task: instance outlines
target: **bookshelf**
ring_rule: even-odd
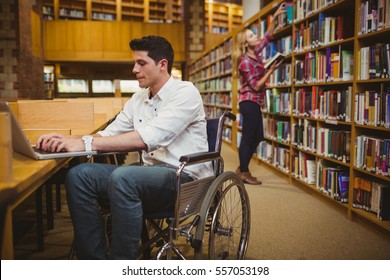
[[[87,7],[87,1],[85,0],[79,0],[75,1],[71,0],[55,0],[54,3],[54,17],[59,19],[66,20],[85,20],[87,17],[86,9]]]
[[[45,98],[48,99],[53,99],[54,95],[54,91],[55,75],[55,66],[53,65],[45,65],[44,68],[44,78]]]
[[[121,7],[121,20],[123,20],[144,21],[145,15],[146,10],[144,5],[144,1],[138,0],[122,0]]]
[[[91,0],[91,15],[90,19],[95,20],[115,21],[116,19],[117,6],[117,1],[115,0]]]
[[[54,20],[55,17],[54,12],[55,11],[54,2],[53,0],[43,0],[42,3],[42,11],[43,19],[48,20]]]
[[[42,10],[43,12],[43,18],[47,20],[87,20],[110,21],[128,21],[151,22],[181,22],[181,0],[100,0],[43,0]]]
[[[390,149],[390,83],[389,70],[390,2],[381,0],[320,0],[316,1],[294,0],[289,3],[291,14],[284,18],[279,18],[273,41],[263,52],[264,61],[270,58],[275,51],[282,51],[286,56],[286,60],[270,77],[266,89],[266,105],[262,110],[264,122],[265,139],[259,145],[255,159],[278,172],[292,183],[309,189],[345,210],[349,218],[362,217],[386,231],[390,231],[390,218],[377,213],[379,207],[390,207],[390,198],[386,198],[390,185],[389,153]],[[209,57],[225,42],[230,42],[233,46],[237,32],[247,26],[261,37],[265,32],[270,16],[282,1],[274,0],[234,31],[227,34],[223,40],[194,60],[190,66],[190,78],[199,87],[204,89],[206,82],[222,73],[209,70],[213,75],[208,75],[207,69],[211,66]],[[238,120],[231,126],[231,145],[235,148],[239,145],[241,133],[240,114],[237,103],[238,81],[232,78],[231,82],[232,86],[229,108],[238,116]],[[207,95],[205,107],[218,113],[219,104],[204,91]],[[378,192],[382,192],[384,201],[378,201]],[[222,59],[229,53],[223,53],[218,56]]]
[[[205,1],[205,23],[206,33],[223,34],[230,32],[232,32],[234,28],[236,28],[242,24],[242,19],[243,13],[242,6],[234,4],[226,3],[222,3]]]
[[[232,60],[231,56],[232,46],[232,38],[227,39],[222,41],[204,56],[191,65],[190,70],[189,68],[191,79],[200,91],[203,101],[205,111],[208,118],[217,117],[222,111],[226,110],[233,111],[232,104],[233,104],[232,95],[232,91],[233,87],[232,82]],[[227,143],[232,143],[232,124],[230,123],[224,129],[223,138]]]

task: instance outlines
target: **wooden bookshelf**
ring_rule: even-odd
[[[43,17],[47,20],[88,20],[111,21],[129,21],[152,22],[181,22],[181,0],[101,0],[43,0]]]
[[[55,66],[53,65],[45,65],[44,68],[44,75],[45,93],[45,98],[48,99],[53,99],[54,97],[54,93],[55,75]]]
[[[228,38],[223,40],[209,52],[190,66],[190,75],[191,79],[199,90],[202,96],[205,111],[208,118],[212,118],[218,116],[221,111],[228,110],[233,111],[232,89],[233,89],[231,73],[232,74],[231,52],[232,44],[232,38]],[[232,144],[232,124],[228,124],[225,128],[223,136],[224,140]]]
[[[83,20],[87,19],[87,1],[85,0],[79,0],[75,1],[71,0],[55,0],[54,3],[55,11],[55,15],[58,19],[67,20]]]
[[[205,19],[206,33],[223,34],[228,33],[233,31],[233,29],[241,25],[242,21],[243,12],[242,7],[234,4],[226,3],[211,2],[205,1]]]
[[[348,217],[362,217],[385,230],[390,232],[390,221],[381,221],[370,207],[369,199],[357,202],[356,193],[369,197],[370,193],[366,188],[374,188],[375,184],[390,187],[389,163],[383,150],[384,143],[390,138],[390,120],[383,120],[384,116],[389,117],[388,103],[378,106],[390,98],[390,85],[389,68],[386,74],[383,70],[387,66],[383,59],[390,34],[390,18],[381,24],[369,23],[371,17],[360,13],[369,10],[362,7],[367,1],[351,0],[311,1],[303,6],[304,0],[293,0],[293,18],[280,20],[274,35],[273,43],[263,51],[263,59],[268,59],[275,50],[282,51],[286,56],[285,62],[271,75],[266,88],[267,105],[263,110],[265,137],[254,157],[261,163],[276,170],[294,184],[309,188],[345,209]],[[228,41],[231,46],[235,44],[235,36],[239,30],[249,27],[261,37],[265,33],[269,17],[283,1],[274,0],[238,28],[227,34],[223,39],[190,63],[190,78],[196,85],[204,96],[206,112],[217,114],[220,108],[227,108],[238,116],[238,120],[231,128],[231,144],[235,149],[240,141],[241,127],[237,98],[239,85],[237,79],[232,78],[228,101],[224,104],[218,101],[225,99],[215,97],[223,94],[207,86],[216,78],[231,78],[231,74],[224,75],[215,63],[224,59],[232,51],[219,51]],[[337,184],[342,181],[347,182],[345,190],[341,190]],[[360,181],[366,181],[360,190],[355,190]],[[383,10],[390,14],[390,8]],[[322,25],[323,32],[318,31]]]

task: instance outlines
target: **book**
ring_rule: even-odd
[[[379,189],[379,210],[377,214],[379,220],[388,221],[390,220],[390,187],[385,185],[381,185]]]
[[[285,59],[285,55],[279,52],[277,52],[273,57],[268,60],[264,66],[265,69],[267,69],[271,67],[274,63],[278,63],[283,60]]]
[[[338,173],[338,177],[339,195],[339,199],[340,201],[345,203],[348,202],[349,184],[349,176],[348,172],[345,172],[343,171]]]
[[[341,74],[343,81],[348,81],[353,79],[354,69],[354,62],[353,51],[349,50],[342,50],[341,53],[342,67],[341,65],[342,70],[340,71],[342,72]]]
[[[316,161],[314,160],[306,160],[307,172],[307,183],[311,185],[314,184],[315,184],[316,176]]]

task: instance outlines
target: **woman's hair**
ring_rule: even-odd
[[[149,56],[154,60],[156,64],[162,59],[166,59],[168,62],[168,73],[171,73],[174,57],[174,52],[171,44],[164,38],[160,36],[146,36],[139,39],[135,39],[131,40],[129,44],[130,48],[134,51],[147,51]]]
[[[235,45],[232,54],[233,65],[235,65],[234,69],[233,70],[233,77],[235,77],[235,78],[239,76],[239,67],[240,61],[246,50],[245,48],[246,38],[246,31],[249,29],[244,29],[237,33],[237,34],[235,38]]]

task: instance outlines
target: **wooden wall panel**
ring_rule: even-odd
[[[160,35],[166,37],[172,44],[175,51],[175,62],[185,62],[185,46],[184,33],[185,29],[184,24],[178,23],[167,24],[157,23],[129,22],[124,22],[84,21],[44,21],[45,60],[50,61],[128,61],[132,59],[128,43],[131,39],[141,37],[147,35]]]
[[[72,23],[65,21],[44,21],[44,25],[45,59],[50,61],[54,57],[62,58],[58,60],[74,60],[74,44],[73,39],[74,37],[72,27]]]
[[[41,42],[41,21],[39,16],[36,12],[32,11],[31,12],[31,19],[32,39],[32,52],[33,56],[37,57],[41,57],[41,51],[42,47]]]

